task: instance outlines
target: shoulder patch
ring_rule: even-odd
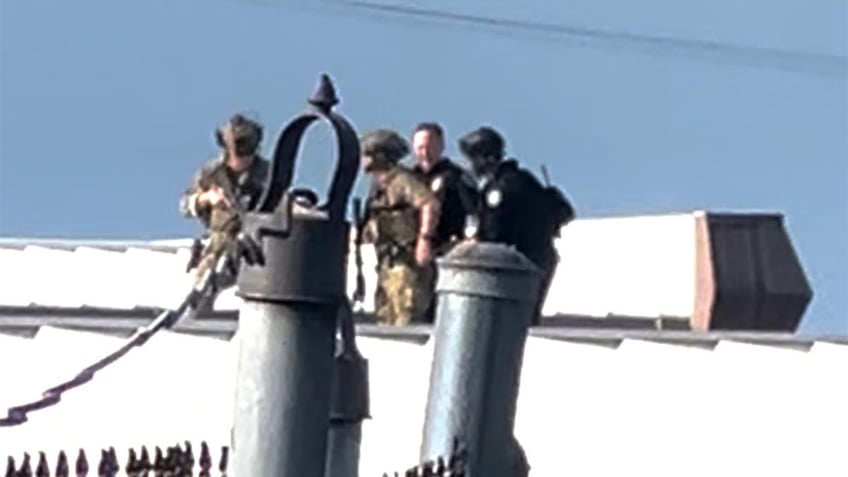
[[[488,206],[493,208],[499,206],[502,200],[502,192],[498,189],[491,189],[486,195],[486,202]]]
[[[443,177],[439,176],[438,175],[431,183],[431,188],[434,192],[438,192],[442,189],[444,185],[444,181]]]

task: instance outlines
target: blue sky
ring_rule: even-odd
[[[848,333],[848,92],[845,73],[848,6],[844,0],[801,1],[731,0],[680,2],[671,0],[554,2],[550,1],[426,2],[428,8],[602,30],[817,54],[790,61],[794,68],[780,69],[763,54],[726,52],[713,58],[672,47],[647,48],[634,42],[524,32],[368,13],[323,2],[268,0],[151,0],[141,2],[5,0],[0,10],[0,235],[9,236],[152,238],[194,235],[198,226],[179,217],[175,200],[195,168],[215,151],[211,129],[236,110],[252,110],[267,126],[270,137],[303,106],[321,71],[332,74],[342,97],[342,109],[360,131],[384,125],[406,131],[421,118],[442,120],[452,138],[485,122],[507,133],[509,149],[536,171],[542,163],[574,199],[582,216],[628,215],[694,210],[773,210],[785,212],[787,227],[817,294],[801,331]],[[298,173],[301,184],[324,187],[332,149],[326,127],[309,135]]]

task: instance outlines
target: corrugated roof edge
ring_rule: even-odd
[[[673,329],[659,330],[644,324],[646,320],[612,322],[606,323],[607,319],[572,316],[555,316],[531,330],[529,335],[542,338],[617,346],[624,340],[641,340],[688,346],[713,347],[721,341],[732,341],[773,346],[807,349],[817,342],[848,345],[848,335],[805,335],[777,332],[735,331],[701,332],[685,329]],[[32,335],[40,326],[50,326],[108,333],[128,334],[138,328],[146,325],[154,319],[157,310],[140,308],[132,310],[80,309],[65,309],[41,307],[0,307],[0,333]],[[371,315],[358,314],[357,334],[361,336],[418,342],[427,342],[432,331],[432,325],[417,324],[400,327],[389,327],[375,324]],[[172,331],[229,339],[237,327],[236,312],[211,312],[196,319],[184,320]],[[579,325],[591,318],[591,326]],[[628,323],[623,327],[617,325],[621,323]]]
[[[82,247],[98,248],[108,250],[123,251],[130,248],[138,248],[155,251],[170,252],[176,252],[190,246],[193,239],[159,240],[148,241],[140,240],[113,240],[33,238],[0,237],[0,248],[22,249],[28,246],[37,246],[51,248],[71,250]]]

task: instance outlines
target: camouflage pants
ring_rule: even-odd
[[[378,269],[378,281],[375,296],[375,313],[379,323],[398,326],[409,324],[410,322],[423,320],[433,297],[432,267],[419,267],[397,262],[391,265],[382,263]]]

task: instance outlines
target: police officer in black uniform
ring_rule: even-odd
[[[425,182],[436,195],[440,202],[440,218],[433,241],[434,256],[442,256],[459,240],[463,238],[467,217],[475,212],[477,205],[477,196],[476,185],[473,178],[467,171],[443,155],[444,149],[444,133],[441,126],[434,122],[422,122],[415,127],[412,137],[413,152],[416,159],[413,172]]]
[[[444,149],[444,130],[437,122],[421,122],[415,128],[412,135],[412,147],[416,162],[412,170],[434,192],[440,203],[440,218],[432,242],[432,249],[435,258],[444,255],[460,240],[464,238],[465,225],[468,217],[476,212],[477,204],[477,196],[476,185],[472,176],[464,169],[443,155]],[[430,306],[424,316],[424,322],[434,322],[436,296],[434,292]],[[430,286],[435,287],[436,270],[433,262],[432,282]]]
[[[515,159],[505,159],[505,142],[502,136],[491,127],[483,126],[465,135],[459,141],[459,149],[470,163],[474,174],[478,179],[480,198],[475,224],[468,233],[471,237],[480,241],[497,242],[513,246],[541,269],[543,275],[537,306],[537,311],[533,324],[538,324],[543,304],[559,258],[553,243],[561,227],[572,220],[575,214],[571,204],[556,187],[542,185],[533,174],[519,166]]]

